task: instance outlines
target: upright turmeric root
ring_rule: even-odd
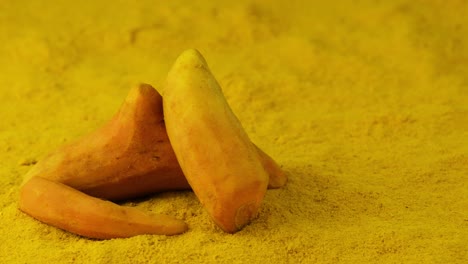
[[[265,153],[259,153],[256,147],[250,140],[239,121],[233,113],[226,101],[219,85],[211,73],[202,55],[197,50],[186,50],[176,61],[168,75],[163,92],[164,103],[163,104],[167,133],[180,165],[190,185],[217,225],[227,232],[233,233],[239,230],[251,221],[256,216],[268,186],[269,178],[264,165],[272,169],[275,163],[269,160],[262,162],[261,158]],[[284,184],[283,180],[278,180],[274,185],[280,185]]]

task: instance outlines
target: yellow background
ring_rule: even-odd
[[[226,1],[222,4],[216,1],[50,1],[0,0],[0,263],[357,263],[467,263],[468,229],[468,3],[462,0],[430,1]],[[175,237],[147,236],[101,241],[85,239],[38,222],[17,210],[18,189],[23,176],[34,162],[58,146],[97,128],[113,115],[132,86],[142,81],[159,88],[176,56],[189,47],[201,50],[221,85],[229,102],[253,141],[276,159],[290,176],[286,188],[268,191],[259,218],[236,235],[225,234],[217,228],[191,192],[164,193],[126,203],[149,212],[170,214],[186,221],[191,229],[186,233]]]

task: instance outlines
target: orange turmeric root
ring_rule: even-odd
[[[197,50],[187,50],[179,56],[168,75],[163,93],[164,102],[163,106],[167,132],[174,151],[188,181],[197,196],[217,225],[227,232],[233,233],[239,230],[256,217],[270,180],[265,168],[276,173],[272,186],[281,186],[285,181],[284,175],[278,175],[279,169],[274,161],[261,151],[252,143],[226,101],[219,85],[211,73],[202,55]]]
[[[91,238],[104,239],[128,237],[143,234],[158,234],[171,235],[178,234],[185,231],[188,228],[184,222],[165,215],[155,215],[149,216],[141,211],[131,207],[120,206],[111,202],[92,197],[63,184],[39,177],[32,177],[22,188],[20,194],[20,208],[28,214],[41,221],[70,232]]]

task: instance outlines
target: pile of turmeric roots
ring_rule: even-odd
[[[128,237],[143,234],[175,235],[185,232],[188,228],[184,221],[165,215],[149,215],[133,207],[121,206],[110,201],[118,201],[162,191],[192,189],[215,223],[226,232],[233,233],[241,229],[257,216],[267,188],[279,188],[286,183],[286,176],[275,162],[251,141],[229,106],[218,83],[210,71],[202,55],[197,50],[186,50],[176,61],[169,73],[162,89],[162,96],[149,84],[142,84],[132,89],[117,114],[107,123],[96,131],[58,149],[37,163],[26,175],[20,191],[19,207],[25,213],[45,223],[85,237],[101,239]]]

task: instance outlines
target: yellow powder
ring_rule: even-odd
[[[466,263],[468,248],[468,5],[464,0],[435,1],[265,1],[227,1],[223,4],[206,1],[50,1],[1,0],[0,9],[0,263],[378,263]],[[170,214],[186,221],[191,229],[186,233],[175,237],[147,236],[101,241],[85,239],[43,224],[17,210],[18,192],[22,177],[35,162],[56,147],[98,127],[112,116],[133,84],[144,81],[159,87],[175,58],[186,48],[197,48],[203,53],[224,90],[226,97],[252,139],[282,165],[290,179],[286,188],[268,191],[259,218],[236,235],[227,234],[217,229],[192,192],[163,193],[126,203],[150,212]]]

